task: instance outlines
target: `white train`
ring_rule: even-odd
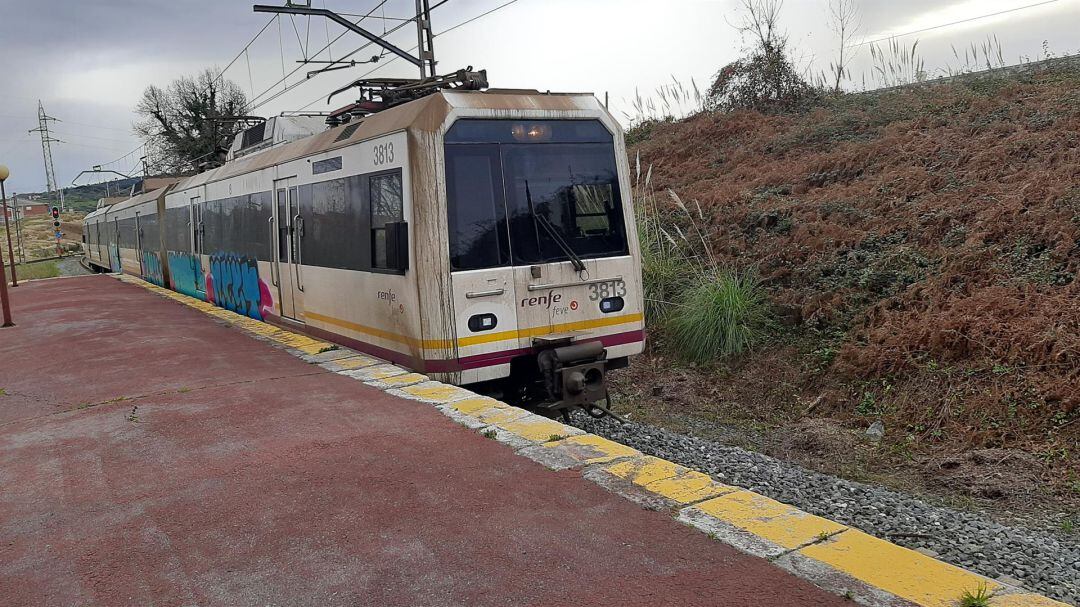
[[[131,274],[246,315],[364,351],[454,384],[499,383],[560,410],[576,404],[601,414],[592,404],[606,397],[604,373],[642,351],[645,340],[640,260],[623,135],[617,122],[592,95],[504,91],[468,92],[447,90],[307,136],[314,129],[300,121],[277,118],[241,133],[225,165],[87,215],[85,230],[89,262],[103,270]]]

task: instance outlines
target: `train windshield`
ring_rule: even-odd
[[[628,252],[612,135],[597,121],[536,121],[532,122],[461,120],[447,135],[447,177],[451,260],[454,270],[478,269],[508,265],[524,265],[623,255]]]

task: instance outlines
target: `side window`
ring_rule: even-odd
[[[372,252],[371,262],[374,269],[395,269],[388,262],[392,259],[388,254],[388,234],[387,225],[403,221],[403,198],[401,173],[377,175],[369,178],[371,242]]]
[[[510,257],[503,199],[499,149],[497,145],[446,145],[446,166],[449,243],[452,270],[474,270],[509,265]]]

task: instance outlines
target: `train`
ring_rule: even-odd
[[[579,407],[598,417],[611,412],[606,375],[643,351],[646,340],[640,252],[622,127],[593,95],[492,89],[483,91],[446,90],[334,126],[314,125],[311,118],[278,116],[238,133],[224,164],[90,213],[84,220],[85,261],[98,271],[127,273],[242,314],[385,359],[451,384],[472,386],[556,413]]]

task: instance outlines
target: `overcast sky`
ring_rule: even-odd
[[[40,140],[26,132],[37,126],[37,103],[40,98],[48,114],[62,120],[52,125],[62,143],[52,145],[58,181],[67,187],[81,170],[112,161],[109,167],[127,173],[138,170],[138,140],[132,135],[133,108],[147,84],[167,85],[172,79],[213,65],[223,69],[271,18],[252,11],[252,2],[237,0],[0,0],[0,53],[6,73],[0,78],[0,162],[11,167],[7,193],[45,190]],[[736,0],[521,0],[435,39],[440,71],[451,71],[469,65],[487,69],[492,86],[609,93],[613,111],[623,120],[637,89],[645,97],[674,78],[689,87],[692,79],[704,89],[718,68],[736,58],[744,44],[731,24],[740,21]],[[1060,55],[1079,51],[1080,0],[1057,0],[1042,5],[898,38],[905,46],[919,40],[919,50],[931,75],[959,65],[951,46],[962,49],[996,35],[1008,64],[1042,57],[1044,40],[1051,52]],[[316,19],[286,17],[273,24],[225,73],[253,98],[269,88],[305,54],[312,55],[344,30]],[[1040,0],[858,0],[863,16],[857,40],[868,41],[1034,4]],[[786,0],[782,19],[799,65],[813,74],[827,68],[839,45],[826,20],[826,0]],[[366,73],[367,65],[318,76],[252,111],[265,117],[287,110],[327,111],[326,93]],[[432,15],[438,33],[503,4],[507,0],[450,0]],[[325,7],[344,13],[366,13],[378,0],[325,0]],[[873,84],[869,52],[860,45],[850,87],[861,88],[863,75]],[[411,17],[413,0],[389,0],[376,16]],[[374,76],[413,76],[411,65],[384,60]],[[349,33],[329,49],[337,58],[361,45],[357,37]],[[390,39],[407,50],[415,45],[415,28],[404,27]],[[379,33],[399,22],[368,20],[361,25]],[[291,85],[304,80],[306,66],[286,81]],[[369,47],[355,56],[367,58],[376,53]],[[334,98],[335,106],[350,101],[345,95]]]

